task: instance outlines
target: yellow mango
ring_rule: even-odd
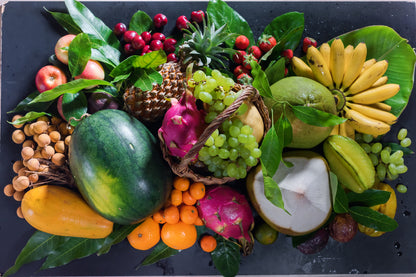
[[[50,234],[62,236],[78,237],[95,239],[107,237],[113,230],[113,222],[104,218],[92,209],[77,192],[64,187],[53,185],[46,185],[37,187],[26,192],[22,200],[21,207],[22,212],[25,219],[30,225],[39,230]]]

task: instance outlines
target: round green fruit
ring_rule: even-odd
[[[270,86],[273,98],[266,97],[264,101],[270,112],[270,115],[273,110],[274,122],[276,122],[284,111],[291,124],[293,136],[292,141],[287,147],[298,148],[306,149],[315,147],[328,137],[332,130],[332,127],[322,127],[310,125],[297,118],[288,104],[295,106],[305,106],[312,107],[331,114],[337,114],[336,105],[334,97],[328,89],[319,83],[308,78],[295,76],[282,79]]]
[[[253,231],[253,235],[255,239],[259,242],[264,245],[269,245],[275,242],[278,237],[278,231],[277,231],[265,222],[263,221],[262,221],[257,224],[256,223]]]
[[[72,135],[69,147],[69,165],[77,186],[82,195],[89,205],[105,218],[113,222],[126,225],[137,222],[152,214],[162,207],[168,197],[171,188],[172,176],[170,169],[162,158],[156,139],[141,122],[122,111],[113,109],[100,111],[83,119],[76,127]]]

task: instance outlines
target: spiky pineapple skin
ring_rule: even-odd
[[[185,73],[182,71],[179,63],[172,62],[168,62],[161,65],[158,69],[163,78],[162,84],[157,84],[153,86],[152,90],[148,91],[144,91],[136,87],[132,86],[126,89],[123,96],[124,102],[124,107],[126,111],[138,119],[143,122],[155,122],[161,120],[166,112],[171,106],[169,99],[174,98],[179,99],[185,91],[184,81],[185,77]]]

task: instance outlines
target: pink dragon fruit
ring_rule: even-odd
[[[234,238],[238,240],[241,245],[244,255],[250,254],[253,248],[254,240],[251,231],[254,226],[254,220],[251,208],[245,196],[233,189],[227,186],[215,186],[215,187],[208,189],[204,198],[198,201],[198,212],[206,227],[212,230],[225,238]]]
[[[172,105],[165,114],[162,124],[158,131],[159,138],[162,139],[167,146],[171,155],[182,158],[185,156],[196,142],[206,126],[204,119],[206,113],[202,110],[198,110],[196,103],[196,99],[191,92],[185,91],[180,100],[175,99],[171,99]]]

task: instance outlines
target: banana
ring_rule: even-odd
[[[390,125],[394,124],[397,120],[397,117],[391,113],[386,111],[381,110],[376,108],[365,105],[352,103],[347,102],[347,106],[353,110],[357,111],[366,116],[377,120],[382,121]]]
[[[315,79],[311,68],[301,59],[295,56],[294,56],[291,61],[292,65],[292,69],[297,76],[299,76],[306,77],[311,79]]]
[[[339,125],[335,125],[332,130],[330,134],[328,135],[338,135],[340,130],[340,123]]]
[[[347,101],[351,101],[355,103],[362,104],[374,104],[378,102],[381,102],[388,99],[392,97],[398,93],[400,89],[400,85],[396,84],[386,84],[378,87],[372,88],[371,88],[360,93],[356,94],[352,96],[347,96],[346,99]]]
[[[353,51],[354,51],[354,47],[352,45],[348,45],[344,50],[344,75],[347,70],[348,70],[349,64],[351,60]]]
[[[329,70],[329,67],[324,58],[318,49],[313,46],[310,46],[307,51],[307,55],[306,53],[308,63],[311,68],[316,80],[322,84],[330,89],[333,89],[333,84],[331,74]]]
[[[344,56],[344,45],[341,39],[336,39],[332,42],[330,52],[330,69],[332,76],[332,78],[336,88],[339,88],[342,82],[343,77],[344,73],[344,65],[345,61]]]
[[[391,107],[391,106],[385,103],[381,102],[376,102],[378,103],[370,104],[369,105],[369,106],[385,111],[390,112],[392,108]]]
[[[330,58],[331,48],[328,43],[324,43],[320,46],[319,50],[328,66],[330,66],[329,67],[331,71],[330,64]]]
[[[388,80],[388,76],[383,76],[381,77],[376,81],[373,83],[371,87],[376,87],[386,84]]]
[[[361,74],[362,73],[371,66],[375,64],[376,63],[376,59],[372,58],[373,59],[370,59],[364,62],[363,66],[361,70]]]
[[[347,137],[346,125],[345,124],[346,122],[339,124],[339,135]]]
[[[390,125],[379,120],[373,119],[364,115],[358,111],[354,110],[344,107],[346,117],[349,119],[349,123],[357,132],[371,135],[375,137],[385,134],[390,130]]]
[[[358,76],[360,73],[366,58],[367,52],[366,44],[364,43],[359,43],[354,49],[350,58],[349,63],[347,60],[348,66],[345,71],[344,76],[342,83],[342,90],[346,90],[354,81]]]
[[[350,125],[348,120],[343,123],[339,125],[339,134],[343,136],[348,137],[352,139],[355,139],[355,132],[354,128]]]
[[[373,83],[383,76],[386,71],[388,67],[388,62],[385,60],[384,60],[377,62],[371,66],[367,69],[361,74],[358,77],[352,84],[346,92],[348,93],[346,94],[355,94],[359,92],[363,91],[371,87]]]

